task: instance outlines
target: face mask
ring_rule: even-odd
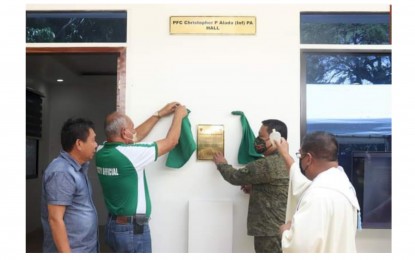
[[[300,159],[299,162],[299,167],[301,172],[305,177],[306,175],[305,171],[308,167],[308,166],[304,168],[306,169],[303,169],[301,165],[301,160],[303,159]]]
[[[269,147],[266,147],[266,142],[264,140],[259,137],[257,137],[254,142],[255,151],[260,154],[264,153]]]
[[[133,138],[124,137],[129,140],[130,140],[134,143],[138,142],[137,133],[135,132],[136,133],[132,133],[128,130],[126,130],[127,132],[133,136]]]

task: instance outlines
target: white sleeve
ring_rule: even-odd
[[[142,169],[149,164],[153,162],[157,159],[156,156],[156,150],[157,146],[153,145],[145,145],[141,143],[139,144],[141,145],[134,144],[136,145],[124,146],[118,146],[117,148],[119,151],[121,153],[129,159],[132,163],[136,169]]]
[[[295,214],[292,220],[291,228],[283,232],[282,237],[282,246],[283,252],[295,252],[300,253],[321,252],[324,248],[325,243],[324,239],[326,232],[330,209],[330,205],[324,197],[324,194],[317,194],[317,196],[313,190],[312,194],[308,194],[302,199],[298,210]]]
[[[297,205],[302,195],[307,188],[311,185],[312,181],[308,180],[301,172],[298,165],[294,163],[293,163],[290,168],[290,172],[289,174],[290,178],[288,192],[286,215],[286,222],[292,220],[293,216],[296,211],[297,207]]]

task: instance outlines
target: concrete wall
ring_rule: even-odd
[[[229,163],[238,168],[237,155],[241,137],[241,127],[239,118],[230,114],[232,110],[244,111],[254,132],[258,131],[262,120],[272,118],[283,120],[288,125],[291,154],[295,153],[300,144],[300,62],[299,11],[389,11],[389,5],[251,5],[247,4],[221,5],[141,5],[121,6],[28,6],[33,10],[57,9],[86,10],[119,9],[128,11],[127,74],[126,112],[137,125],[169,101],[179,101],[191,110],[190,120],[195,138],[197,124],[223,124],[225,128],[225,155]],[[248,196],[240,191],[238,186],[233,186],[223,180],[211,161],[198,161],[194,153],[188,163],[178,170],[165,167],[166,155],[146,169],[153,208],[151,226],[154,252],[187,252],[189,228],[188,208],[190,200],[233,201],[232,252],[253,252],[253,238],[246,235],[246,223]],[[221,16],[257,16],[257,32],[255,36],[245,36],[169,35],[169,16]],[[391,252],[391,230],[377,230],[375,236],[372,230],[365,230],[358,235],[358,248],[360,252]],[[156,140],[165,136],[172,118],[163,118],[146,140]],[[207,214],[206,219],[220,216]],[[100,188],[94,187],[96,193],[100,192]],[[58,113],[53,118],[62,118]],[[100,214],[101,219],[107,216]],[[100,208],[102,203],[97,201]]]

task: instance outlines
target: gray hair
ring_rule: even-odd
[[[106,120],[104,125],[105,133],[107,137],[120,136],[121,134],[121,130],[127,126],[128,122],[127,116],[120,113],[114,113],[110,115],[109,115]]]

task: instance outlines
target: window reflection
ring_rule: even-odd
[[[356,45],[367,44],[390,44],[390,13],[302,13],[300,20],[300,36],[302,44],[352,44]]]
[[[391,167],[392,137],[391,100],[391,63],[390,54],[352,54],[330,53],[306,53],[305,59],[307,72],[306,84],[306,111],[307,117],[306,132],[312,132],[320,130],[334,133],[339,143],[339,163],[344,169],[356,190],[362,214],[362,224],[364,228],[391,228]],[[381,78],[376,76],[376,72],[388,76]],[[374,59],[378,61],[377,65],[372,67],[367,64],[373,64]],[[352,71],[350,64],[357,64]],[[365,79],[356,82],[356,78]],[[348,73],[344,72],[349,68]]]
[[[126,42],[126,33],[127,13],[124,11],[95,11],[89,12],[85,11],[71,12],[56,11],[50,12],[34,11],[26,12],[26,42],[113,42]]]

